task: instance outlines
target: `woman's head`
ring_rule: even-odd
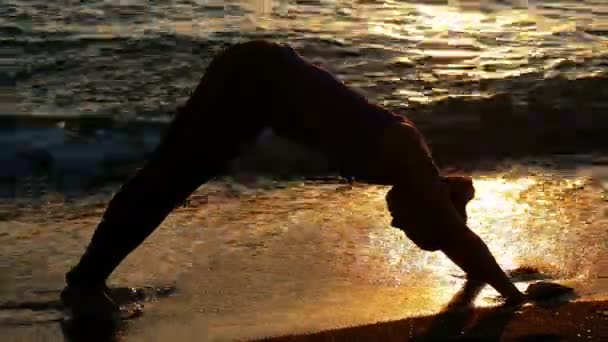
[[[473,185],[472,177],[460,176],[447,176],[443,177],[443,181],[448,185],[451,201],[455,208],[465,221],[466,223],[468,216],[466,210],[466,205],[474,198],[475,194],[475,189]]]
[[[441,179],[446,186],[452,204],[466,223],[468,216],[466,210],[466,206],[475,197],[475,190],[471,177],[461,176],[443,176]],[[406,188],[393,187],[387,194],[387,200],[388,208],[394,218],[405,223],[411,215],[410,211],[431,210],[433,209],[426,206],[420,206],[419,199]],[[420,215],[413,215],[416,217],[422,216]]]
[[[450,229],[457,226],[444,219],[454,217],[443,211],[450,209],[446,207],[446,195],[450,197],[450,202],[465,223],[467,219],[466,205],[474,198],[475,191],[471,177],[449,176],[441,178],[443,188],[429,196],[423,193],[416,193],[411,188],[409,192],[407,187],[395,186],[387,193],[386,199],[389,210],[392,216],[391,225],[404,231],[407,237],[423,250],[434,251],[439,249],[446,237],[451,235]],[[417,189],[423,192],[425,190]]]

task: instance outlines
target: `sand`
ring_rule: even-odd
[[[578,340],[595,341],[608,341],[608,301],[582,301],[567,303],[558,307],[546,308],[539,306],[527,306],[516,312],[498,308],[481,308],[465,311],[446,311],[436,315],[407,318],[402,320],[378,323],[335,330],[331,330],[298,335],[268,338],[260,340],[276,342],[289,341],[401,341],[442,340],[530,341],[574,341]]]
[[[578,301],[555,308],[526,307],[521,313],[511,314],[492,309],[496,293],[487,287],[473,304],[480,309],[459,314],[439,314],[463,283],[462,272],[439,253],[421,252],[397,230],[389,228],[384,199],[387,188],[362,186],[345,191],[340,184],[312,183],[262,183],[249,187],[228,182],[209,184],[191,197],[191,206],[178,209],[113,275],[109,285],[142,287],[174,283],[177,289],[172,296],[145,304],[144,314],[117,332],[127,341],[217,341],[258,340],[269,336],[281,340],[385,341],[419,339],[448,340],[463,336],[475,340],[559,340],[608,341],[606,237],[607,224],[605,193],[594,176],[590,178],[581,169],[565,170],[524,166],[519,170],[474,175],[478,195],[469,205],[471,228],[484,238],[502,266],[509,270],[524,266],[537,268],[546,280],[575,288]],[[0,310],[0,341],[63,341],[71,334],[60,326],[61,313],[53,309],[66,271],[81,254],[110,197],[111,191],[72,201],[50,198],[39,204],[7,203],[5,221],[0,222],[0,263],[9,266],[0,275],[0,303],[17,303],[19,308]],[[84,329],[86,342],[101,334],[96,326]],[[522,291],[532,280],[522,280],[516,284]],[[29,302],[50,310],[30,310]]]

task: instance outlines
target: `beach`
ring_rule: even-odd
[[[0,1],[0,40],[16,61],[3,71],[5,96],[0,108],[0,341],[120,340],[125,341],[392,341],[415,340],[608,341],[608,151],[606,103],[608,52],[608,7],[601,1],[266,1],[88,1],[66,5],[50,1]],[[514,313],[501,309],[497,292],[485,287],[472,303],[475,309],[455,312],[445,309],[465,282],[462,271],[441,254],[421,251],[399,230],[392,228],[384,197],[389,187],[357,183],[353,187],[337,176],[336,161],[266,131],[234,161],[227,172],[199,188],[111,275],[109,286],[126,292],[132,287],[145,294],[136,300],[144,306],[143,315],[115,327],[69,325],[58,300],[66,271],[78,261],[114,192],[149,158],[175,114],[196,85],[212,57],[230,45],[253,39],[266,39],[290,45],[305,58],[325,68],[368,99],[413,120],[425,136],[443,174],[472,175],[477,195],[468,207],[469,225],[488,245],[503,269],[532,268],[534,276],[516,280],[520,290],[540,280],[571,286],[576,294],[552,307],[531,304]]]

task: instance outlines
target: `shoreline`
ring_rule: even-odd
[[[0,170],[0,183],[15,182],[21,179],[47,177],[51,183],[60,182],[65,178],[77,183],[106,183],[113,181],[121,182],[143,163],[159,143],[168,122],[120,121],[104,116],[50,117],[0,115],[0,162],[7,166]],[[538,136],[524,123],[510,122],[507,127],[490,119],[485,119],[493,106],[480,106],[480,122],[464,122],[447,125],[433,124],[427,120],[414,120],[427,139],[440,168],[458,168],[462,170],[492,168],[511,161],[550,158],[556,156],[568,156],[576,163],[577,156],[603,155],[608,152],[608,146],[605,139],[595,139],[593,135],[585,134],[586,139],[577,139],[582,133],[572,131],[561,140],[555,141],[555,137],[546,137],[551,144],[544,144],[542,140],[535,140]],[[337,174],[337,165],[322,154],[281,138],[273,134],[262,134],[255,145],[246,149],[232,165],[231,174],[243,173],[275,176],[279,178],[328,176]],[[436,106],[439,112],[459,107],[458,112],[474,111],[479,101],[464,101],[460,104],[450,104],[451,100],[444,106]],[[505,101],[497,96],[497,100],[487,100],[496,105]],[[512,134],[517,131],[517,138]],[[561,129],[556,132],[567,132]]]

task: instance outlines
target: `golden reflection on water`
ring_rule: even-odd
[[[514,258],[518,246],[505,246],[503,242],[510,239],[519,232],[521,221],[525,219],[532,203],[519,201],[518,198],[520,193],[537,182],[531,177],[527,177],[508,181],[500,178],[475,179],[476,197],[469,205],[467,209],[470,216],[469,225],[472,229],[483,235],[486,242],[493,251],[497,251],[499,263],[507,268],[518,267]]]
[[[75,38],[97,37],[119,47],[122,40],[110,38],[119,37],[144,41],[139,58],[148,58],[147,49],[156,49],[156,42],[170,46],[183,39],[197,45],[211,43],[212,47],[203,51],[203,59],[175,50],[175,62],[150,61],[150,68],[137,68],[151,79],[183,65],[198,71],[226,43],[261,38],[288,43],[304,56],[322,64],[350,85],[359,88],[370,99],[388,106],[440,101],[448,94],[453,96],[468,95],[478,96],[492,94],[498,91],[511,91],[512,81],[522,80],[526,83],[562,75],[577,75],[600,76],[608,44],[600,28],[608,26],[608,5],[584,2],[575,12],[571,8],[572,4],[558,3],[547,6],[527,6],[523,1],[448,1],[452,6],[436,5],[437,1],[389,1],[355,2],[337,1],[303,2],[262,0],[218,1],[197,0],[193,3],[180,1],[138,5],[137,9],[117,4],[99,7],[87,4],[68,9],[60,8],[61,15],[46,15],[43,10],[36,17],[35,31],[64,32]],[[26,82],[21,85],[26,95],[26,106],[33,114],[49,109],[36,104],[46,101],[45,94],[37,95]],[[78,79],[70,83],[69,92],[98,109],[98,104]],[[428,88],[444,89],[441,94],[429,93]],[[478,80],[489,80],[488,86],[478,87]],[[95,17],[94,26],[83,18]],[[84,60],[103,63],[88,55]],[[169,95],[162,95],[165,102],[173,101]],[[199,76],[193,77],[187,80],[196,84]],[[410,97],[407,92],[422,93]],[[523,7],[513,6],[513,3],[523,3]],[[601,31],[589,34],[595,27]],[[112,15],[105,15],[105,10],[111,10]],[[595,58],[600,64],[590,63]]]
[[[458,8],[453,7],[441,6],[417,5],[416,8],[418,12],[422,14],[421,19],[421,23],[438,31],[455,31],[460,32],[470,30],[478,30],[482,22],[487,16],[481,12],[467,11],[459,11]]]
[[[590,195],[582,195],[589,181],[586,177],[534,176],[505,177],[505,175],[475,177],[476,197],[468,206],[470,228],[482,237],[505,270],[510,270],[525,266],[535,267],[548,277],[573,282],[588,277],[592,264],[602,247],[597,244],[597,234],[601,234],[601,227],[593,225],[594,219],[585,208],[592,207],[598,198]],[[388,228],[384,232],[374,231],[369,232],[370,250],[383,251],[383,261],[368,277],[390,286],[404,286],[408,283],[419,281],[420,276],[434,278],[438,286],[433,287],[436,298],[447,299],[462,285],[452,277],[463,273],[452,262],[440,253],[425,253],[418,250],[408,241],[399,239],[400,231]],[[494,305],[497,293],[487,287],[476,301],[476,305]],[[516,285],[524,291],[529,282],[521,282]]]

